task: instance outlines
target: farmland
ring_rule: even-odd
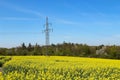
[[[0,73],[1,80],[119,80],[120,78],[120,60],[101,59],[91,58],[77,57],[53,56],[13,56],[11,61],[6,62],[3,66],[3,72]]]

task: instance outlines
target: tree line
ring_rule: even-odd
[[[102,45],[96,46],[90,46],[86,44],[69,43],[68,43],[64,42],[61,44],[52,44],[48,46],[41,46],[37,44],[33,45],[30,42],[28,46],[25,45],[25,43],[21,44],[21,46],[13,48],[7,49],[9,48],[0,48],[0,55],[4,55],[4,56],[8,55],[12,56],[14,55],[18,56],[21,55],[19,56],[24,55],[24,56],[27,55],[41,55],[56,56],[72,56],[87,57],[103,58],[116,59],[120,59],[120,46],[113,45],[111,46],[106,46]]]

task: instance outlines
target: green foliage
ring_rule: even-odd
[[[4,63],[12,59],[11,58],[10,56],[0,56],[0,67],[2,67]]]
[[[0,60],[0,67],[2,67],[2,65],[6,62],[4,60]]]
[[[103,52],[102,49],[104,46],[105,45],[95,46],[89,46],[85,44],[82,44],[68,43],[65,42],[61,44],[55,44],[57,45],[53,44],[52,45],[45,47],[47,46],[41,46],[37,44],[35,45],[33,45],[29,43],[29,44],[27,47],[24,42],[21,46],[14,48],[7,49],[5,48],[1,48],[0,51],[0,55],[47,55],[45,54],[52,56],[52,55],[61,56],[75,56],[88,57],[92,57],[105,58],[116,59],[120,59],[120,46],[114,46],[116,45],[110,46],[106,46],[105,50]],[[96,53],[97,49],[98,50],[101,50],[101,52],[99,51],[99,54]]]

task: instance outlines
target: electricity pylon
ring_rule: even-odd
[[[53,30],[48,27],[52,24],[48,22],[48,17],[46,17],[46,21],[44,33],[45,33],[45,38],[46,50],[46,55],[48,55],[48,47],[50,44],[50,40],[49,42],[50,36],[50,32],[53,31]]]

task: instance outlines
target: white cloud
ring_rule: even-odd
[[[31,14],[33,14],[42,18],[43,18],[45,17],[46,16],[41,13],[30,9],[26,9],[26,8],[15,5],[7,2],[0,1],[0,6],[1,6],[11,9],[21,12]]]
[[[82,22],[77,22],[64,19],[59,19],[58,17],[50,16],[48,17],[51,18],[54,22],[62,24],[73,25],[78,26],[82,26],[97,25],[106,26],[107,25],[108,26],[113,25],[113,22],[104,22],[106,21],[102,22],[97,21],[93,22],[84,22],[80,23]],[[46,15],[41,13],[41,12],[29,9],[27,9],[23,7],[21,7],[17,5],[9,3],[4,1],[0,1],[0,6],[1,6],[12,9],[16,11],[25,13],[30,14],[31,14],[35,15],[44,19],[46,16]],[[100,12],[95,8],[89,4],[87,2],[88,5],[86,6],[91,7],[91,9],[97,10],[95,11],[98,12],[94,14],[92,13],[81,13],[82,16],[89,16],[97,14],[95,15],[99,16],[97,15],[105,16],[106,16],[106,15]],[[7,20],[38,20],[36,19],[30,18],[26,18],[12,17],[3,17],[5,18],[0,18],[0,19]]]
[[[31,18],[27,18],[15,17],[1,17],[0,20],[38,20],[40,19]]]
[[[78,25],[79,23],[72,21],[66,20],[64,19],[52,18],[56,20],[54,21],[57,22],[64,24],[74,25]]]

